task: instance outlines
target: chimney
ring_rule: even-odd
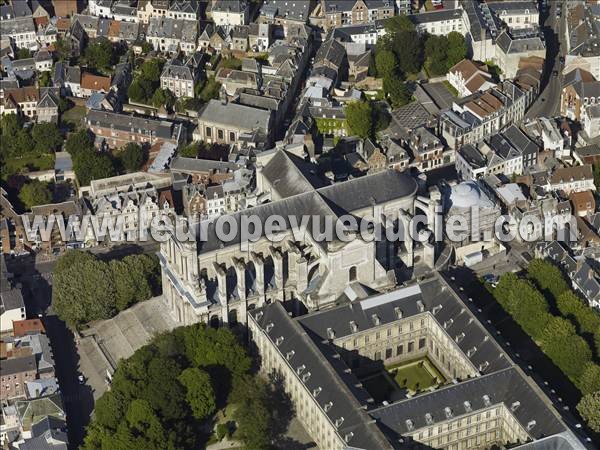
[[[373,322],[375,326],[379,326],[380,324],[380,319],[377,314],[374,314],[370,317],[372,317]]]
[[[335,331],[331,328],[327,328],[327,333],[328,339],[332,340],[335,339]]]

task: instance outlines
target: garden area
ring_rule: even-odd
[[[426,390],[432,386],[436,386],[445,382],[445,378],[428,358],[427,357],[407,363],[403,362],[392,366],[388,366],[386,369],[393,377],[400,388],[407,389],[412,392],[416,392]]]
[[[202,448],[226,439],[223,448],[266,449],[278,444],[293,415],[293,406],[275,379],[269,381],[254,373],[255,363],[245,349],[240,338],[227,328],[211,329],[200,323],[156,336],[151,343],[141,348],[126,360],[120,361],[113,377],[111,389],[97,400],[93,421],[88,426],[83,450],[116,449],[144,449],[149,450]]]

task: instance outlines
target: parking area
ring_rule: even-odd
[[[139,303],[110,319],[98,322],[83,332],[78,345],[78,350],[80,357],[81,370],[86,379],[86,383],[91,387],[95,399],[101,396],[108,386],[107,381],[108,375],[112,373],[119,360],[130,357],[135,351],[150,341],[153,337],[162,332],[172,330],[176,325],[175,321],[167,314],[161,297],[156,297],[147,301]]]

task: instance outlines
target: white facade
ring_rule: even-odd
[[[88,5],[89,14],[98,17],[103,17],[110,18],[112,17],[111,4],[113,2],[109,2],[101,0],[89,0]]]
[[[222,26],[227,26],[244,25],[248,23],[248,7],[242,11],[238,12],[230,11],[212,11],[212,17],[215,25]]]
[[[35,27],[32,17],[22,17],[13,19],[0,21],[0,35],[3,37],[9,37],[14,41],[16,48],[26,48],[32,50],[37,50],[38,47],[37,38]]]
[[[581,120],[583,129],[588,137],[592,138],[600,136],[600,104],[596,105],[590,106],[584,109]]]
[[[454,10],[447,10],[427,12],[418,14],[411,16],[415,25],[416,30],[420,33],[426,33],[439,36],[445,36],[452,32],[457,32],[464,36],[468,31],[468,27],[463,16],[462,9],[458,9]]]

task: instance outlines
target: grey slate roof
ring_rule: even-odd
[[[286,151],[278,151],[265,166],[260,174],[268,180],[271,185],[277,192],[281,198],[291,197],[291,196],[308,192],[327,185],[327,182],[321,178],[316,173],[315,166]]]
[[[349,436],[347,443],[349,448],[374,449],[385,449],[392,448],[376,425],[369,418],[367,414],[361,407],[366,404],[368,394],[363,390],[362,402],[358,401],[348,387],[359,383],[352,373],[344,373],[343,368],[344,364],[340,359],[336,361],[331,353],[324,358],[322,350],[313,343],[298,323],[290,318],[280,302],[275,302],[263,308],[248,312],[264,331],[270,322],[274,325],[266,335],[273,341],[273,347],[285,358],[293,349],[294,353],[288,361],[291,367],[295,370],[299,367],[305,366],[301,371],[301,375],[310,374],[303,382],[310,392],[315,392],[319,391],[315,398],[322,412],[333,422],[343,417],[343,422],[337,430],[340,436]],[[283,341],[277,346],[274,342],[280,337],[284,337]],[[325,413],[325,405],[331,402],[331,406]],[[337,370],[333,365],[338,365]]]
[[[408,16],[408,18],[416,25],[434,22],[438,22],[452,20],[460,19],[462,17],[463,11],[462,9],[445,9],[441,10],[427,12],[414,14]]]
[[[505,54],[524,53],[545,49],[544,41],[538,36],[529,36],[521,37],[511,36],[506,30],[497,37],[496,44]]]
[[[351,335],[350,320],[357,324],[359,332],[374,327],[372,315],[377,314],[381,324],[398,321],[394,308],[399,307],[405,319],[419,313],[417,301],[422,301],[425,310],[433,313],[433,309],[439,307],[434,317],[450,336],[454,337],[464,331],[465,337],[457,344],[466,356],[468,349],[475,347],[478,349],[468,358],[476,368],[488,363],[482,373],[490,373],[510,367],[511,363],[498,345],[464,305],[438,278],[419,284],[371,297],[362,301],[305,316],[298,319],[304,328],[316,339],[327,339],[327,328],[333,328],[336,338]]]
[[[524,154],[538,151],[538,146],[522,132],[520,128],[513,124],[506,129],[503,133],[504,136],[513,146]]]
[[[222,172],[226,172],[238,169],[240,166],[236,163],[225,161],[216,161],[203,159],[189,158],[177,156],[172,161],[170,167],[172,172],[186,173],[209,172],[213,171]]]
[[[0,294],[1,303],[0,306],[0,312],[3,313],[7,311],[15,309],[24,308],[25,306],[22,294],[20,289],[16,289],[3,290]]]
[[[265,0],[261,8],[261,15],[277,17],[283,17],[288,19],[306,22],[307,21],[311,11],[311,2],[306,0]]]
[[[246,9],[247,5],[245,1],[241,0],[216,0],[212,8],[212,11],[224,12],[241,13]]]
[[[194,78],[191,66],[185,65],[180,61],[175,59],[166,63],[161,74],[160,78],[175,78],[193,81]]]
[[[520,403],[512,413],[523,427],[527,427],[528,423],[535,420],[535,424],[528,433],[536,439],[565,431],[566,427],[558,420],[556,416],[538,395],[534,388],[528,382],[525,375],[516,367],[510,367],[497,372],[434,391],[429,394],[422,395],[373,410],[369,413],[386,432],[390,438],[396,440],[409,431],[407,420],[411,420],[415,430],[428,426],[425,416],[428,412],[432,416],[433,424],[446,421],[445,407],[450,408],[453,418],[467,413],[469,408],[473,411],[487,408],[484,396],[489,396],[490,405],[503,404],[510,409],[515,401]]]
[[[322,63],[326,61],[332,64],[338,68],[341,66],[345,56],[346,56],[346,52],[344,46],[334,39],[330,39],[322,44],[318,50],[315,56],[315,65]]]
[[[167,121],[116,113],[105,111],[90,110],[86,116],[85,120],[90,122],[94,125],[111,128],[111,125],[115,129],[130,133],[132,128],[136,130],[141,129],[148,133],[152,133],[155,137],[166,139],[176,139],[181,130],[181,125],[172,123]]]
[[[413,177],[405,173],[400,173],[393,170],[387,170],[375,174],[361,177],[319,189],[317,192],[335,208],[348,212],[354,211],[368,207],[374,204],[381,204],[398,198],[411,196],[415,194],[417,190],[417,184]]]
[[[0,372],[1,376],[5,376],[10,375],[21,373],[27,371],[36,371],[37,368],[36,363],[36,357],[33,355],[27,355],[27,356],[16,358],[12,358],[4,360],[0,366]]]
[[[271,112],[243,105],[231,103],[224,104],[218,100],[210,100],[204,107],[199,116],[199,120],[205,120],[209,122],[251,130],[256,129],[261,129],[265,132],[268,132],[270,128]]]

